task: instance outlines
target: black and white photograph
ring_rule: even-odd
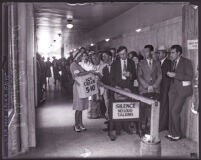
[[[171,2],[165,1],[130,1],[125,2],[111,1],[106,2],[82,1],[11,1],[4,0],[1,4],[2,20],[1,42],[2,46],[1,55],[1,86],[2,152],[2,159],[87,159],[91,158],[102,159],[120,159],[124,158],[135,159],[199,159],[199,52],[199,20],[200,4],[196,1],[175,1]]]

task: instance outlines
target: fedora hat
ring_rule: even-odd
[[[166,47],[164,45],[160,45],[157,50],[158,51],[167,51]]]

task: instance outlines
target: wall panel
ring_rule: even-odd
[[[138,52],[141,52],[144,47],[144,45],[148,44],[152,44],[154,47],[158,47],[160,45],[164,45],[169,48],[171,45],[176,44],[182,44],[182,17],[180,16],[178,17],[161,22],[154,25],[143,28],[142,32],[137,33],[135,30],[125,33],[118,37],[113,40],[109,41],[108,45],[112,47],[118,48],[121,45],[126,45],[129,51],[134,50]],[[106,41],[105,43],[101,43],[102,46],[100,48],[104,49],[107,43]]]

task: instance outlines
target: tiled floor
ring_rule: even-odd
[[[72,109],[72,101],[67,94],[58,87],[51,86],[49,89],[47,102],[42,106],[37,109],[37,147],[32,149],[27,154],[21,155],[15,158],[32,158],[63,157],[61,158],[68,157],[140,157],[140,150],[139,152],[140,145],[140,140],[139,136],[135,135],[128,135],[124,133],[114,141],[110,141],[109,137],[108,137],[106,132],[102,131],[104,127],[104,119],[88,119],[86,115],[87,110],[84,113],[84,122],[88,130],[85,132],[80,133],[76,133],[73,131],[74,117],[74,112]],[[164,138],[168,131],[165,131],[160,133],[162,152],[162,157],[180,157],[190,158],[190,153],[196,151],[196,143],[186,139],[176,142],[171,142]]]

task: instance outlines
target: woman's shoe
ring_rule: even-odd
[[[81,132],[81,131],[80,127],[78,127],[74,126],[74,131],[77,132]]]
[[[87,130],[84,126],[80,126],[80,130],[82,131],[86,131]]]

